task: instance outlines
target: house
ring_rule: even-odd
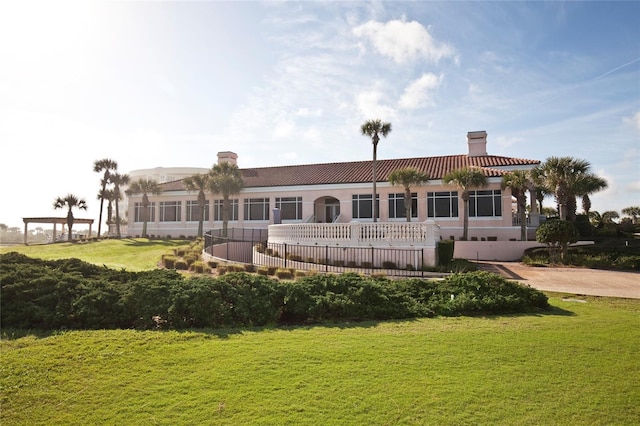
[[[413,167],[427,174],[430,179],[427,184],[412,188],[412,222],[428,222],[438,225],[440,238],[460,239],[463,233],[463,205],[458,188],[444,184],[441,179],[448,171],[467,166],[480,167],[488,179],[489,185],[471,192],[469,215],[469,239],[505,241],[520,238],[520,227],[515,221],[514,205],[509,189],[501,189],[501,178],[505,172],[518,169],[532,169],[541,162],[537,160],[491,155],[487,154],[487,134],[484,130],[467,133],[467,153],[456,155],[377,160],[377,197],[380,223],[406,223],[403,188],[390,185],[387,179],[390,173],[399,168]],[[274,224],[366,223],[373,222],[372,182],[372,161],[363,161],[251,168],[240,168],[245,185],[241,193],[233,197],[229,227],[266,228]],[[163,194],[149,197],[152,204],[147,231],[149,235],[168,236],[192,236],[197,234],[199,214],[196,192],[187,192],[181,179],[162,183]],[[140,235],[142,231],[142,210],[141,193],[128,199],[128,236]],[[218,195],[207,194],[208,203],[205,212],[204,229],[220,228],[222,224],[222,198]],[[218,152],[218,162],[227,161],[237,165],[238,157],[234,152]],[[539,215],[533,202],[528,225],[533,230],[538,225]],[[535,200],[535,193],[531,192],[529,199]]]

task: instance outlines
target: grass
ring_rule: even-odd
[[[552,295],[553,313],[541,315],[442,318],[378,323],[338,324],[327,326],[196,331],[141,332],[131,330],[66,332],[38,335],[7,331],[0,345],[1,424],[5,425],[120,424],[318,425],[514,424],[523,425],[554,424],[588,425],[635,424],[640,415],[640,300],[572,296],[569,302],[560,295]]]
[[[152,240],[139,238],[135,239],[127,238],[123,239],[113,239],[82,243],[61,243],[42,245],[0,247],[0,254],[15,251],[34,258],[49,259],[77,258],[87,262],[116,269],[124,268],[131,271],[138,271],[155,269],[162,255],[170,252],[175,248],[188,245],[191,241],[185,240]]]

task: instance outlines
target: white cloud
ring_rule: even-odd
[[[420,58],[424,58],[437,63],[440,59],[454,56],[455,51],[450,45],[436,41],[421,23],[414,21],[408,22],[397,20],[393,20],[385,23],[374,21],[370,21],[353,29],[353,34],[368,40],[380,54],[392,58],[395,62],[400,64]]]
[[[378,118],[384,121],[393,120],[396,114],[394,109],[381,103],[383,96],[382,92],[374,88],[373,90],[362,92],[357,95],[356,103],[358,110],[365,119]]]
[[[632,116],[623,118],[623,121],[625,124],[633,126],[635,129],[640,130],[640,112],[638,112],[633,115]]]
[[[399,101],[399,107],[406,109],[414,109],[426,106],[431,106],[435,104],[432,98],[434,90],[438,88],[442,80],[443,76],[437,76],[431,73],[426,73],[406,87],[402,96]]]

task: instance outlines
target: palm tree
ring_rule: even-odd
[[[526,191],[530,188],[531,184],[528,172],[524,170],[514,170],[503,175],[501,185],[502,189],[509,188],[511,191],[511,195],[516,198],[517,208],[517,212],[519,219],[521,231],[520,241],[527,241],[526,209]]]
[[[199,210],[198,237],[201,238],[203,234],[203,224],[205,213],[206,200],[205,191],[208,190],[209,180],[209,174],[197,174],[192,176],[188,177],[183,180],[183,183],[188,192],[198,191],[198,195],[197,199]]]
[[[640,216],[640,207],[636,206],[630,206],[632,207],[627,207],[622,209],[621,211],[624,215],[631,216],[633,226],[634,225],[636,225],[638,216]]]
[[[463,201],[463,209],[464,213],[463,226],[463,240],[467,240],[468,234],[469,210],[470,189],[485,187],[488,182],[487,178],[482,170],[477,167],[463,167],[449,172],[443,176],[443,182],[446,184],[456,186],[462,191],[461,197]]]
[[[68,241],[71,242],[72,240],[72,227],[74,222],[74,218],[72,210],[75,206],[76,207],[81,210],[87,210],[87,204],[84,199],[80,199],[76,196],[70,193],[63,198],[61,197],[56,198],[53,205],[54,209],[62,209],[66,207],[68,209],[67,218],[66,222],[68,227]]]
[[[244,183],[241,172],[236,164],[232,164],[228,162],[223,162],[213,166],[209,174],[209,178],[208,187],[210,192],[214,194],[221,194],[223,198],[222,219],[223,217],[223,236],[227,236],[228,223],[230,214],[230,202],[229,197],[235,194],[239,194],[244,187]]]
[[[112,223],[113,211],[113,202],[115,198],[115,193],[113,189],[105,189],[99,191],[97,195],[97,199],[102,201],[103,200],[107,200],[107,211],[106,224],[109,225]]]
[[[373,146],[372,178],[373,184],[373,196],[372,200],[373,206],[373,221],[376,222],[378,215],[378,207],[376,197],[376,180],[377,178],[376,173],[377,145],[379,141],[379,134],[386,138],[386,137],[391,131],[391,123],[383,123],[380,119],[369,120],[362,124],[361,129],[362,135],[371,137]]]
[[[126,193],[129,195],[142,194],[142,205],[143,209],[142,214],[143,223],[142,236],[147,238],[147,224],[150,214],[149,207],[150,203],[148,195],[158,195],[163,191],[159,184],[155,180],[147,179],[139,179],[132,183]]]
[[[602,215],[602,220],[604,224],[611,224],[615,223],[613,219],[617,219],[619,218],[619,214],[615,211],[605,211]]]
[[[100,201],[100,206],[98,228],[98,237],[101,237],[101,232],[102,218],[104,199],[100,195],[105,193],[106,187],[109,182],[109,178],[112,171],[116,171],[118,166],[117,162],[107,158],[100,160],[96,160],[94,163],[94,172],[98,173],[103,172],[103,176],[101,180],[101,189],[99,193],[98,198]]]
[[[588,161],[570,157],[549,157],[546,161],[538,166],[534,171],[534,178],[537,185],[546,188],[547,191],[554,194],[558,205],[558,209],[560,220],[575,219],[576,202],[575,197],[579,195],[587,195],[597,191],[606,187],[607,184],[605,180],[598,177],[589,172],[590,164]]]
[[[120,238],[121,237],[120,224],[121,224],[119,208],[119,201],[122,196],[121,191],[121,187],[125,186],[129,183],[130,177],[126,174],[112,173],[109,178],[111,182],[114,186],[113,190],[114,192],[115,208],[116,212],[116,229],[117,237]]]
[[[406,215],[406,221],[411,222],[411,209],[412,205],[411,194],[411,185],[421,185],[427,183],[429,179],[427,175],[414,168],[408,167],[406,168],[394,170],[388,177],[391,185],[398,186],[403,186],[405,192],[404,197],[404,204]]]
[[[568,214],[571,220],[575,220],[577,202],[575,197],[580,196],[582,200],[583,209],[587,214],[591,207],[591,203],[589,195],[607,188],[608,184],[606,180],[591,173],[577,175],[575,180],[572,185],[571,194],[568,200]]]

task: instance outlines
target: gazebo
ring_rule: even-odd
[[[24,244],[27,245],[28,225],[30,223],[38,223],[53,224],[53,233],[55,239],[56,232],[56,228],[57,224],[61,224],[64,226],[67,222],[67,217],[41,217],[39,218],[23,218],[24,226]],[[95,219],[90,219],[74,218],[73,224],[89,224],[89,235],[91,235],[91,229]]]

